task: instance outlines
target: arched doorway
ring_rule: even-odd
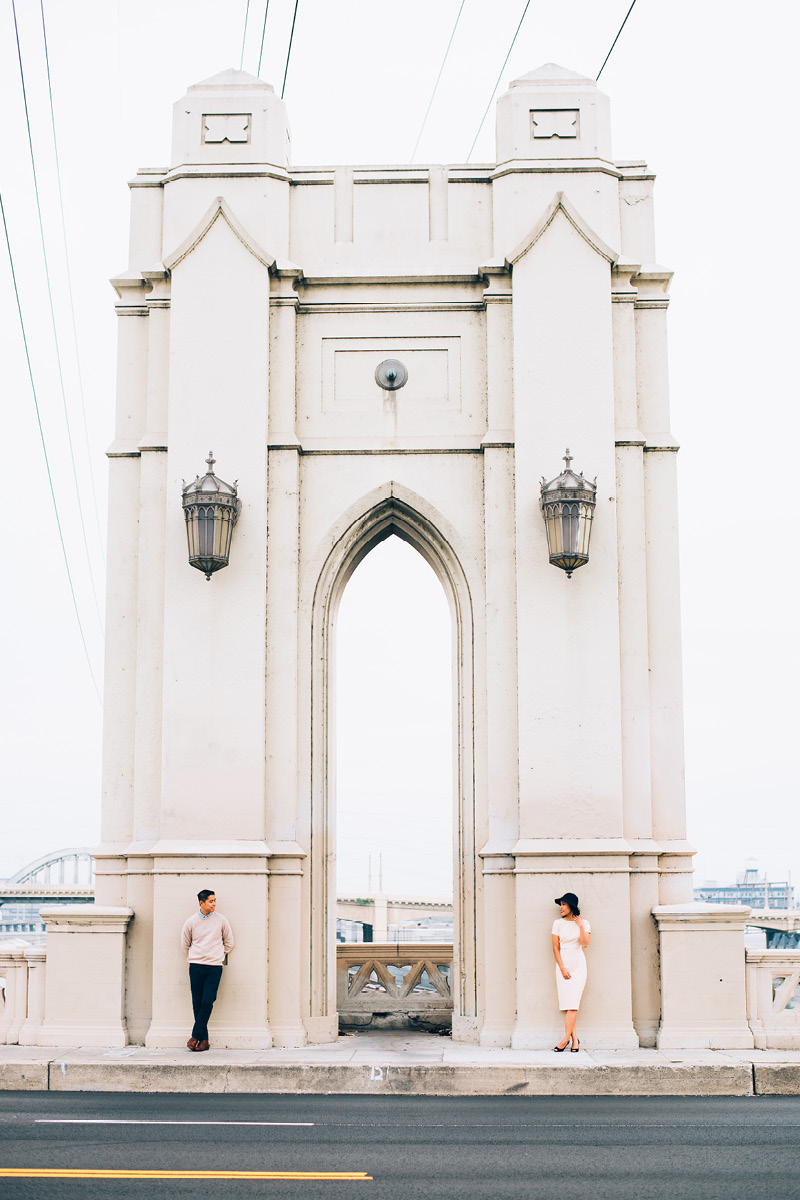
[[[311,1015],[325,1019],[331,1037],[338,1024],[336,1002],[336,874],[335,870],[336,822],[336,622],[345,587],[359,564],[378,544],[393,535],[406,542],[424,558],[441,583],[450,609],[453,773],[453,965],[451,977],[454,1034],[476,1018],[475,925],[475,831],[473,685],[473,621],[470,594],[466,578],[450,542],[431,519],[398,495],[398,485],[392,485],[392,492],[355,520],[337,541],[320,576],[315,596],[312,643],[312,828],[310,861]]]
[[[410,544],[392,535],[373,548],[354,572],[344,590],[337,617],[336,670],[336,786],[337,1002],[341,1029],[413,1028],[447,1030],[450,1020],[453,926],[453,720],[451,616],[444,591],[432,568]]]

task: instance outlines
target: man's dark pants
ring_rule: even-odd
[[[208,1023],[216,997],[223,969],[221,965],[217,966],[194,963],[189,963],[189,972],[194,1018],[194,1024],[191,1037],[199,1041],[208,1041]]]

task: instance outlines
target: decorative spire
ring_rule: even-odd
[[[214,474],[212,469],[216,461],[213,456],[213,451],[209,450],[209,455],[205,461],[209,467],[209,472],[207,473]]]
[[[570,465],[573,460],[573,456],[570,455],[569,448],[566,448],[566,452],[563,458],[566,464],[566,468],[569,472],[570,468]]]

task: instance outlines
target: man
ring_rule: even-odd
[[[182,929],[181,944],[189,963],[189,974],[195,1025],[186,1046],[191,1050],[201,1052],[209,1049],[208,1023],[217,994],[225,958],[235,944],[230,924],[224,916],[216,912],[216,897],[213,891],[205,889],[198,892],[199,911],[188,918]]]

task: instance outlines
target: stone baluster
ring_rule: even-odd
[[[23,1045],[37,1045],[39,1032],[44,1018],[45,1006],[46,946],[27,948],[22,952],[27,963],[27,1011],[25,1019],[18,1036],[18,1044]]]
[[[5,1001],[0,1020],[0,1044],[18,1044],[20,1030],[25,1020],[27,1008],[28,976],[28,963],[23,955],[28,943],[16,941],[6,945],[0,951],[0,975],[5,976]]]

